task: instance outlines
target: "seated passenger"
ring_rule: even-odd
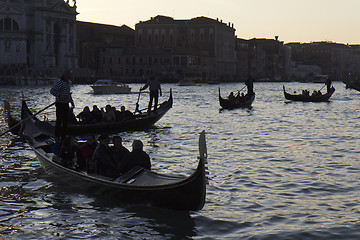
[[[118,112],[117,117],[116,115],[117,120],[123,120],[130,119],[134,116],[132,112],[128,110],[125,109],[125,106],[121,106],[120,110],[122,111]]]
[[[79,147],[79,154],[80,152],[78,159],[78,167],[80,171],[84,171],[88,169],[88,166],[91,160],[97,145],[97,141],[95,139],[94,135],[90,135],[88,136],[87,137],[87,141]]]
[[[68,136],[67,136],[64,141],[60,147],[59,152],[59,156],[61,159],[60,164],[66,167],[70,168],[74,168],[76,164],[77,153],[78,149],[78,145],[74,137]]]
[[[244,96],[244,92],[242,92],[240,93],[239,91],[236,97],[238,100],[242,100],[240,99],[244,98],[245,94]]]
[[[137,166],[139,166],[150,170],[151,168],[151,164],[149,155],[145,152],[143,150],[143,143],[139,140],[134,140],[132,144],[132,150],[124,159],[125,162],[124,167],[122,172],[126,172]]]
[[[120,173],[122,169],[124,164],[124,161],[123,161],[126,155],[129,154],[129,150],[123,146],[122,142],[122,138],[119,136],[114,136],[113,139],[113,144],[114,144],[111,148],[113,155],[117,164],[117,167],[119,170]]]
[[[97,122],[101,121],[102,119],[102,114],[101,110],[96,106],[98,105],[93,105],[93,110],[91,111],[92,117],[92,121],[96,123]]]
[[[103,119],[108,122],[113,121],[115,121],[116,117],[114,109],[110,106],[112,105],[106,105],[105,110],[105,112],[102,108]]]
[[[116,172],[116,163],[109,145],[110,139],[108,135],[100,135],[99,139],[99,143],[94,152],[91,162],[91,164],[89,164],[89,172],[95,172],[101,175],[111,177],[117,177],[121,174],[117,173]]]
[[[92,113],[90,112],[90,108],[87,106],[85,106],[82,112],[80,112],[77,116],[77,117],[81,123],[91,123],[92,121]]]
[[[229,96],[228,97],[229,100],[235,100],[235,96],[234,96],[233,92],[230,92]]]

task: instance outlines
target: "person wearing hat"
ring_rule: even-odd
[[[98,141],[99,139],[99,143],[94,152],[88,172],[94,172],[104,176],[113,177],[117,177],[118,174],[114,171],[116,168],[116,163],[109,145],[110,141],[110,139],[108,135],[103,134],[99,136]]]
[[[71,71],[67,68],[63,73],[61,77],[53,86],[50,91],[51,94],[56,97],[56,103],[55,101],[56,111],[55,137],[60,138],[63,140],[65,139],[67,131],[67,127],[69,116],[70,109],[68,104],[71,103],[73,109],[75,106],[73,100],[71,96],[70,88],[70,84],[69,82],[72,75]]]

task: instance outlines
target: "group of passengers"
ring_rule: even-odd
[[[229,96],[228,97],[229,100],[232,101],[240,101],[245,98],[246,95],[244,95],[244,92],[241,92],[240,94],[239,90],[236,96],[235,96],[233,92],[230,92]]]
[[[311,95],[312,96],[321,96],[322,94],[320,90],[316,91],[318,90],[314,90],[312,94]],[[302,95],[306,96],[310,96],[310,93],[307,89],[303,90],[302,91]]]
[[[102,121],[111,122],[115,121],[119,121],[133,118],[134,116],[132,112],[128,110],[126,110],[125,106],[121,106],[120,111],[116,109],[117,108],[108,104],[107,106],[106,104],[105,111],[103,108],[99,109],[96,105],[93,106],[93,110],[91,112],[89,107],[87,106],[84,107],[83,111],[79,113],[76,117],[79,118],[79,123],[87,124],[92,123],[96,123]]]
[[[246,81],[245,79],[245,84],[247,88],[247,94],[243,94],[245,93],[243,92],[240,93],[241,90],[239,91],[238,92],[236,96],[235,96],[233,92],[230,92],[228,99],[231,101],[241,101],[245,99],[243,98],[250,97],[253,95],[254,95],[253,84],[254,80],[250,75]]]
[[[112,178],[116,178],[137,166],[150,170],[151,166],[150,157],[143,149],[143,143],[139,140],[134,140],[132,144],[132,152],[123,146],[121,137],[117,135],[112,138],[113,143],[110,147],[110,139],[108,135],[100,135],[97,142],[93,135],[89,135],[86,142],[79,146],[74,137],[70,136],[66,137],[59,150],[59,155],[61,159],[60,165],[75,169],[79,171],[85,171],[89,173],[95,173]]]

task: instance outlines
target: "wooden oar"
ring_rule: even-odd
[[[317,91],[321,91],[326,85],[326,84],[319,90]]]
[[[136,108],[134,113],[140,112],[139,107],[139,102],[141,91],[140,89],[138,96],[138,98],[136,104]]]
[[[20,125],[25,121],[29,120],[30,119],[40,113],[47,109],[55,104],[55,102],[53,102],[53,103],[40,110],[36,112],[30,116],[28,117],[16,124],[12,127],[6,131],[0,134],[0,137],[4,135]]]
[[[240,92],[247,86],[245,85],[242,89],[238,90],[238,92]]]

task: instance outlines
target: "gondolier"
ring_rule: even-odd
[[[71,71],[67,68],[63,73],[61,77],[53,86],[50,91],[51,94],[56,97],[56,104],[55,102],[56,110],[56,116],[55,133],[55,137],[59,138],[63,140],[65,139],[67,131],[68,120],[69,110],[69,103],[71,103],[72,107],[75,107],[71,94],[70,89],[70,85],[69,81],[72,75]]]
[[[247,94],[250,96],[254,94],[253,87],[253,80],[250,75],[249,77],[245,82],[246,87],[247,85]]]
[[[159,93],[161,97],[162,95],[162,94],[160,82],[155,76],[155,75],[152,71],[150,74],[150,77],[146,84],[141,88],[140,87],[140,91],[144,90],[148,87],[149,87],[150,93],[150,98],[148,108],[148,113],[150,113],[152,105],[153,99],[154,101],[154,113],[155,111],[156,113],[158,102]]]
[[[327,87],[327,93],[330,93],[332,90],[332,81],[328,78],[325,83],[325,84]]]

